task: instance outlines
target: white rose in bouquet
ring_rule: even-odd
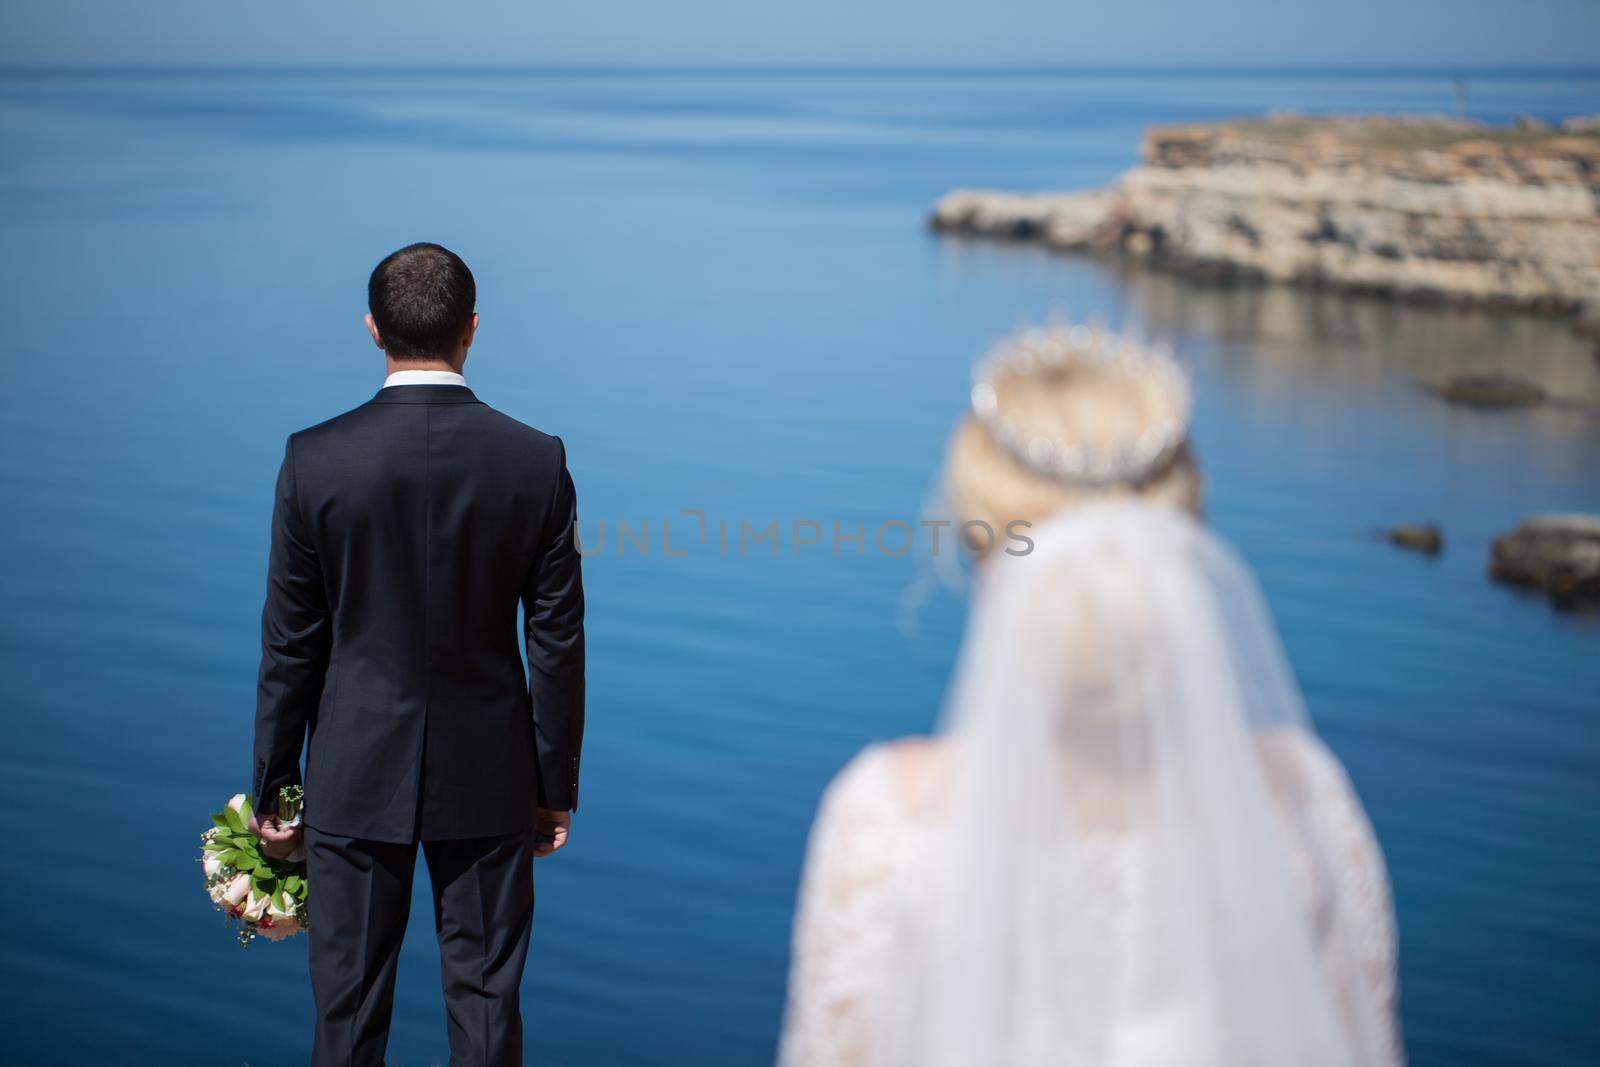
[[[249,893],[241,913],[241,917],[250,923],[259,923],[267,911],[270,904],[270,897],[253,889]]]
[[[275,922],[271,925],[261,925],[254,931],[259,936],[274,942],[281,941],[300,932],[301,928],[292,919],[282,923]]]
[[[205,876],[209,879],[218,876],[222,871],[224,866],[217,853],[208,852],[203,855],[202,864]]]
[[[273,941],[279,941],[300,932],[302,928],[297,912],[292,905],[284,906],[279,897],[273,897],[265,917],[256,933]]]
[[[228,808],[242,815],[243,816],[248,805],[246,794],[240,793],[234,795],[227,804]]]
[[[224,884],[222,890],[222,902],[234,908],[240,908],[250,893],[250,879],[248,875],[242,873],[237,875],[230,881]]]

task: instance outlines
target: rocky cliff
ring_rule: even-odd
[[[1600,305],[1600,118],[1570,120],[1559,129],[1532,123],[1500,128],[1452,119],[1274,117],[1225,124],[1154,128],[1145,135],[1141,163],[1106,190],[1057,194],[951,191],[936,206],[929,224],[938,231],[1039,240],[1059,248],[1117,252],[1200,274],[1326,285],[1399,296],[1568,313]]]

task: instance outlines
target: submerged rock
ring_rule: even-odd
[[[1505,409],[1529,407],[1544,403],[1549,398],[1543,388],[1535,383],[1498,373],[1463,375],[1442,383],[1427,386],[1431,391],[1448,402],[1465,406],[1486,409]]]
[[[1441,530],[1436,524],[1427,523],[1423,524],[1403,524],[1392,527],[1384,532],[1389,542],[1395,546],[1432,555],[1438,555],[1443,550],[1444,538]]]
[[[1600,516],[1577,514],[1535,516],[1525,521],[1513,531],[1496,539],[1493,544],[1489,568],[1490,577],[1507,584],[1544,590],[1558,607],[1571,610],[1600,608]]]

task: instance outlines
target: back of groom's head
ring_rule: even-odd
[[[396,360],[423,360],[447,356],[458,348],[472,323],[476,296],[474,276],[460,257],[438,244],[414,243],[387,255],[372,272],[368,287],[368,302],[372,321],[387,353]]]

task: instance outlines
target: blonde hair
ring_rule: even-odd
[[[1188,445],[1184,443],[1164,466],[1140,484],[1120,483],[1102,486],[1076,483],[1038,473],[997,442],[984,423],[970,413],[957,427],[949,446],[945,471],[945,497],[959,523],[983,522],[998,535],[972,547],[981,551],[1002,540],[1011,522],[1036,524],[1061,509],[1116,498],[1139,497],[1162,502],[1198,515],[1203,502],[1203,479]],[[1082,363],[1004,375],[993,382],[996,412],[1024,434],[1103,449],[1141,436],[1149,427],[1176,415],[1170,393],[1117,369]]]

